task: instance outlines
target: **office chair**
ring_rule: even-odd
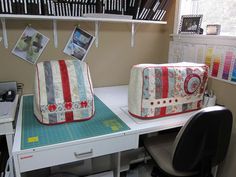
[[[227,109],[223,107],[219,106],[214,106],[201,109],[201,110],[194,114],[180,130],[177,135],[173,134],[169,135],[169,134],[158,135],[154,137],[147,137],[143,139],[143,143],[145,148],[151,156],[156,163],[158,167],[158,171],[159,175],[156,174],[151,176],[171,176],[177,177],[182,176],[212,177],[211,168],[219,164],[224,159],[229,145],[232,127],[232,113]]]

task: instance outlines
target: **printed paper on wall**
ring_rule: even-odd
[[[25,61],[30,62],[28,63],[34,64],[36,63],[39,57],[46,46],[49,40],[49,38],[48,38],[36,30],[31,27],[27,26],[26,28],[17,42],[15,46],[11,52]]]

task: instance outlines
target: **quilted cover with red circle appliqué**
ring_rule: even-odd
[[[160,64],[162,65],[154,64],[141,64],[133,66],[131,70],[130,80],[129,84],[128,103],[128,109],[130,114],[135,117],[144,119],[157,118],[191,111],[199,109],[202,107],[203,95],[204,94],[208,78],[208,68],[205,64],[201,64],[189,63],[183,62],[185,63]]]

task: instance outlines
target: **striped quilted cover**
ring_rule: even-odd
[[[58,61],[47,61],[41,62],[36,65],[35,92],[34,107],[34,113],[39,121],[44,124],[56,124],[77,121],[87,120],[91,118],[94,114],[94,99],[92,82],[91,81],[89,69],[86,63],[82,62],[78,60],[60,60]]]
[[[128,109],[130,114],[135,117],[144,119],[157,118],[169,115],[173,115],[185,112],[187,112],[199,109],[202,107],[202,103],[203,97],[205,90],[208,77],[208,68],[205,64],[185,63],[159,64],[142,64],[136,65],[131,69],[131,73],[129,86],[128,101]]]

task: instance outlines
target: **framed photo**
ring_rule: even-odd
[[[79,60],[84,61],[85,58],[95,38],[94,36],[81,29],[77,27],[76,27],[72,33],[69,40],[66,45],[64,49],[64,53],[65,53]]]
[[[181,18],[180,26],[179,29],[179,33],[183,33],[187,34],[186,33],[192,34],[196,33],[194,34],[198,34],[200,33],[200,29],[203,15],[183,15]]]
[[[32,64],[35,64],[46,46],[49,40],[49,38],[48,38],[41,33],[31,27],[27,26],[19,39],[16,44],[12,51],[12,53],[24,60]]]

